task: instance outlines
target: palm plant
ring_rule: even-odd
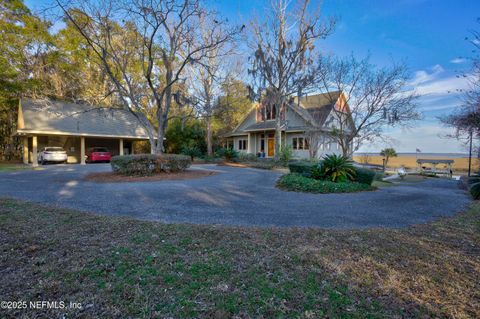
[[[391,157],[397,157],[397,153],[396,153],[395,149],[391,148],[386,148],[382,150],[381,149],[380,155],[384,157],[385,158],[385,162],[384,163],[385,167],[387,166],[388,162]]]
[[[345,182],[348,180],[353,180],[356,174],[355,169],[351,161],[348,157],[334,154],[330,155],[327,155],[323,157],[322,161],[319,165],[318,170],[315,170],[314,174],[313,174],[315,178],[322,178],[327,179],[333,182]]]

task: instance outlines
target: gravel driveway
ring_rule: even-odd
[[[193,180],[122,183],[99,183],[87,182],[83,178],[86,173],[108,171],[111,167],[107,164],[94,164],[85,166],[75,165],[55,165],[47,166],[43,170],[0,173],[0,196],[7,196],[103,214],[128,216],[140,219],[156,220],[166,222],[260,226],[288,226],[336,228],[397,227],[426,222],[441,216],[448,216],[461,211],[471,202],[465,191],[458,188],[458,182],[444,179],[429,179],[422,182],[410,183],[384,188],[376,191],[350,194],[308,194],[280,191],[273,186],[281,173],[262,170],[209,165],[194,165],[191,169],[205,169],[217,171],[219,174]]]

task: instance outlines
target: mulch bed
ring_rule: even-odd
[[[113,172],[109,172],[93,173],[89,174],[84,178],[88,181],[102,183],[130,182],[144,182],[166,180],[180,180],[193,179],[200,178],[213,175],[218,173],[213,171],[201,170],[187,170],[182,172],[168,173],[165,172],[163,173],[147,176],[128,176],[117,174]]]

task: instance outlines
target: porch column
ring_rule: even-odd
[[[247,148],[247,153],[252,153],[251,149],[252,149],[251,133],[248,133],[248,139],[247,137],[248,142],[246,143],[248,143]]]
[[[123,139],[120,139],[119,142],[119,155],[122,155],[120,156],[124,155],[123,144]]]
[[[23,138],[23,162],[24,164],[28,164],[29,160],[28,141],[28,137],[26,136],[24,137]]]
[[[33,167],[37,167],[38,166],[37,149],[37,136],[32,136],[32,165]]]
[[[86,164],[85,161],[85,137],[81,137],[81,142],[80,157],[80,161],[81,165],[85,165]]]

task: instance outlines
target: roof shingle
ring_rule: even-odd
[[[21,106],[23,115],[24,127],[19,128],[17,132],[42,132],[53,134],[96,136],[148,139],[147,131],[143,127],[134,115],[127,110],[116,108],[99,107],[70,103],[61,101],[25,99],[21,101]]]

